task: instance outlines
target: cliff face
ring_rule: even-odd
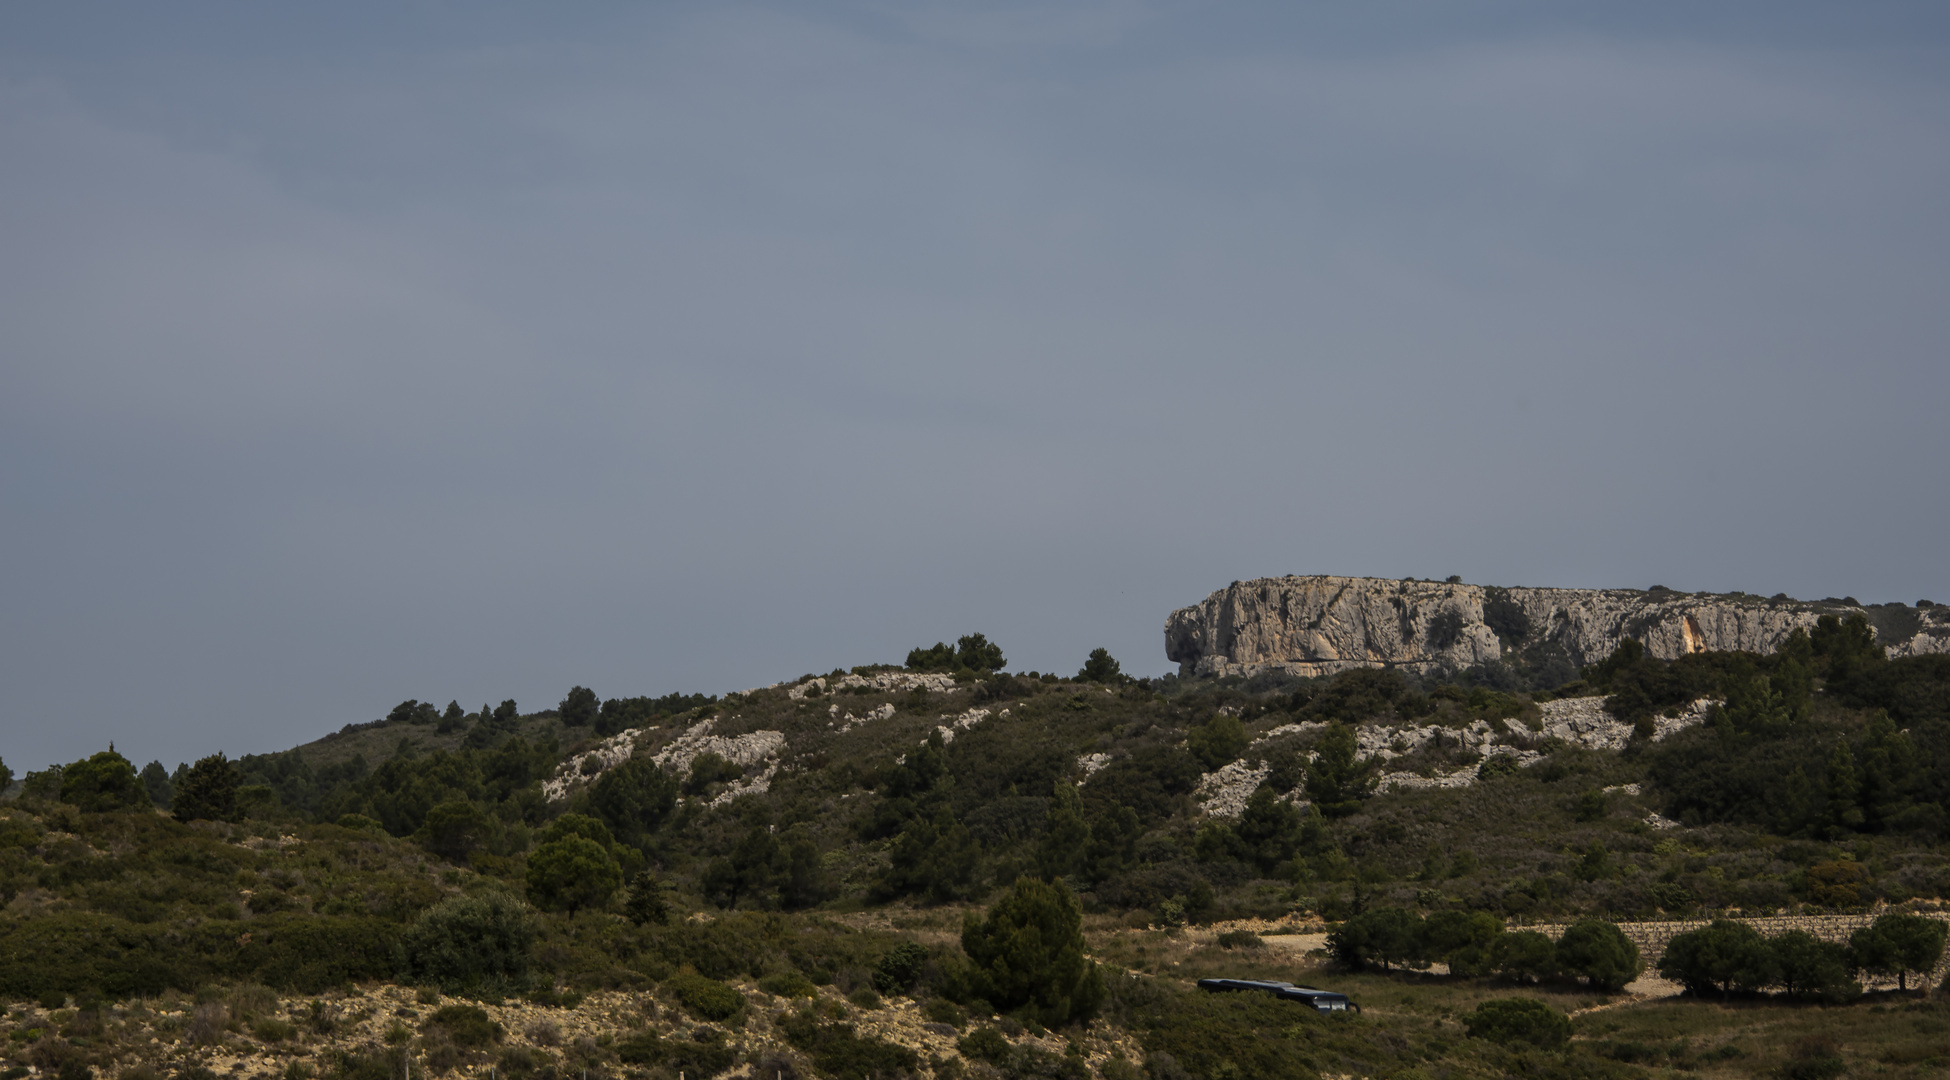
[[[1250,674],[1274,669],[1312,677],[1355,667],[1400,667],[1411,670],[1457,669],[1505,658],[1509,653],[1545,648],[1579,666],[1604,658],[1627,637],[1637,638],[1652,656],[1668,659],[1693,652],[1726,650],[1771,651],[1796,628],[1812,628],[1821,614],[1866,615],[1892,656],[1950,651],[1950,607],[1859,606],[1835,601],[1809,602],[1735,595],[1686,594],[1667,591],[1494,588],[1466,584],[1329,576],[1300,576],[1236,582],[1196,605],[1173,612],[1165,626],[1167,657],[1179,663],[1182,674]]]

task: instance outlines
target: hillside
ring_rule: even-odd
[[[1657,651],[1629,636],[1544,689],[1513,661],[1362,666],[1312,678],[1280,669],[1135,681],[1099,651],[1074,675],[1015,673],[981,635],[914,651],[905,666],[870,665],[737,694],[604,699],[578,686],[549,711],[402,704],[386,717],[284,753],[137,771],[111,753],[29,774],[0,813],[0,991],[21,1003],[6,1020],[8,1062],[72,1079],[228,1072],[377,1078],[389,1069],[664,1075],[990,1076],[1637,1075],[1653,1064],[1755,1076],[1804,1060],[1897,1054],[1891,1075],[1927,1075],[1950,1051],[1937,1030],[1846,1021],[1851,1010],[1898,1006],[1924,1020],[1939,1007],[1895,986],[1935,966],[1892,968],[1865,944],[1824,944],[1856,969],[1816,985],[1836,1006],[1837,1051],[1801,1050],[1758,1034],[1802,991],[1766,971],[1740,978],[1737,1009],[1686,999],[1634,1005],[1583,960],[1516,959],[1522,926],[1768,915],[1935,913],[1950,890],[1950,655],[1891,655],[1866,617],[1819,612],[1760,650]],[[1013,913],[1033,912],[1043,941],[1079,934],[1056,993],[1003,979],[982,944]],[[1322,1017],[1270,999],[1197,994],[1202,974],[1324,981],[1355,993],[1363,1013]],[[1463,1014],[1514,994],[1578,1016],[1568,1044],[1464,1036]]]

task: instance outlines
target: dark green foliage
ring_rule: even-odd
[[[464,1047],[480,1047],[501,1040],[504,1034],[502,1026],[491,1019],[484,1009],[474,1005],[452,1004],[437,1009],[426,1020],[427,1027],[438,1027],[451,1037],[454,1043]]]
[[[637,872],[630,880],[628,894],[625,903],[625,914],[636,925],[662,925],[669,922],[671,912],[667,894],[668,886],[648,870]]]
[[[615,1043],[615,1052],[624,1064],[660,1066],[671,1075],[702,1078],[714,1077],[728,1071],[736,1061],[735,1051],[724,1043],[723,1033],[707,1028],[698,1028],[691,1039],[663,1038],[652,1032],[641,1032]]]
[[[971,897],[976,890],[979,849],[967,827],[956,821],[952,811],[944,807],[931,818],[917,818],[904,829],[891,850],[889,867],[881,880],[879,892],[882,896],[919,895],[937,903]]]
[[[1092,776],[1083,793],[1086,804],[1092,807],[1122,806],[1131,809],[1146,828],[1166,819],[1194,789],[1201,774],[1199,763],[1183,750],[1167,746],[1153,746],[1139,749],[1128,756],[1114,761]]]
[[[1008,665],[999,646],[988,641],[983,634],[975,633],[958,638],[956,657],[959,666],[977,673],[1000,671]]]
[[[692,796],[704,794],[713,785],[735,781],[743,776],[744,768],[714,752],[699,753],[691,762],[683,787],[684,793]],[[654,770],[655,765],[647,766]]]
[[[780,1020],[779,1028],[793,1046],[809,1055],[819,1074],[842,1080],[902,1080],[918,1071],[919,1057],[911,1050],[876,1038],[857,1035],[852,1025],[840,1024],[823,1025],[805,1013],[792,1013]]]
[[[957,1043],[957,1048],[965,1057],[997,1064],[1007,1059],[1012,1047],[1006,1037],[994,1027],[983,1026],[960,1038]]]
[[[589,805],[602,819],[616,838],[633,846],[642,845],[667,820],[675,809],[678,787],[674,780],[654,763],[644,758],[633,758],[601,775],[589,790]]]
[[[1585,978],[1593,989],[1616,993],[1638,976],[1642,968],[1638,948],[1616,925],[1605,921],[1588,920],[1569,927],[1556,944],[1556,960],[1564,973]]]
[[[1193,728],[1187,733],[1187,749],[1208,771],[1215,770],[1237,758],[1239,754],[1250,742],[1238,718],[1220,713],[1204,724]]]
[[[1491,969],[1491,949],[1504,932],[1503,921],[1488,913],[1446,910],[1429,915],[1419,929],[1421,940],[1420,951],[1428,960],[1446,963],[1452,974],[1464,976],[1486,975]]]
[[[875,967],[872,978],[875,988],[885,994],[908,993],[918,984],[929,958],[926,948],[914,942],[903,942],[884,955]]]
[[[245,979],[306,992],[328,989],[356,979],[385,978],[393,973],[395,935],[392,926],[374,919],[281,915],[258,918],[247,924],[212,920],[186,932],[163,925],[147,925],[93,912],[69,911],[49,914],[15,924],[0,936],[0,994],[17,998],[97,992],[118,998],[139,994],[152,995],[169,988],[190,989],[214,979]]]
[[[580,908],[605,904],[622,884],[621,869],[605,845],[582,835],[570,834],[545,842],[529,854],[526,872],[526,884],[530,901],[544,910],[566,910],[572,917]]]
[[[563,724],[568,727],[592,727],[598,716],[599,701],[594,692],[585,687],[575,685],[558,705],[558,714]]]
[[[1077,680],[1099,683],[1114,683],[1122,680],[1121,665],[1104,648],[1097,648],[1092,650],[1077,676]]]
[[[1850,979],[1849,950],[1843,945],[1822,941],[1803,930],[1788,930],[1769,940],[1780,985],[1789,998],[1816,999],[1831,1003],[1844,1001],[1860,993],[1860,986]]]
[[[462,800],[449,800],[430,809],[414,838],[429,851],[451,862],[464,865],[471,855],[485,847],[499,832],[499,823],[474,803]]]
[[[999,646],[989,642],[983,634],[975,633],[959,638],[956,646],[952,647],[939,641],[932,647],[912,649],[905,660],[908,670],[927,672],[944,672],[965,671],[977,674],[999,671],[1008,665]]]
[[[953,671],[956,666],[954,648],[943,642],[938,642],[931,647],[911,649],[906,658],[905,665],[908,670],[920,672],[936,672]]]
[[[174,780],[171,813],[177,820],[185,822],[201,819],[229,821],[238,817],[237,792],[242,780],[238,770],[221,752],[198,760]]]
[[[1526,1043],[1547,1050],[1559,1049],[1568,1042],[1571,1031],[1570,1020],[1566,1015],[1542,1002],[1528,998],[1501,998],[1484,1002],[1463,1020],[1468,1036],[1498,1043]]]
[[[401,724],[432,725],[438,724],[439,710],[432,702],[421,702],[416,699],[408,699],[393,708],[383,722],[389,725]]]
[[[808,999],[817,997],[817,985],[797,971],[765,976],[758,981],[759,988],[778,997]]]
[[[1382,907],[1367,910],[1350,918],[1328,935],[1327,948],[1337,961],[1347,966],[1357,968],[1372,964],[1385,968],[1408,965],[1426,966],[1422,920],[1413,913],[1400,908]]]
[[[425,912],[401,938],[405,975],[413,981],[435,985],[448,992],[517,991],[527,983],[536,928],[524,905],[508,893],[493,890],[474,896],[449,898]]]
[[[736,989],[720,982],[692,972],[680,972],[665,980],[660,987],[696,1016],[710,1021],[725,1021],[740,1013],[745,1008],[745,999]]]
[[[159,761],[153,760],[140,771],[138,776],[152,804],[159,808],[168,808],[172,795],[172,786],[169,773]],[[4,789],[6,781],[4,764],[0,764],[0,789]]]
[[[1900,989],[1907,990],[1907,979],[1910,973],[1927,974],[1934,969],[1944,952],[1946,934],[1950,929],[1943,921],[1905,913],[1889,913],[1877,917],[1871,926],[1857,930],[1850,937],[1849,950],[1853,966],[1876,975],[1898,977]]]
[[[1556,944],[1547,936],[1537,931],[1521,930],[1508,932],[1496,937],[1489,948],[1488,965],[1500,978],[1517,982],[1540,981],[1555,977],[1560,970],[1556,954]]]
[[[782,837],[772,833],[767,826],[755,825],[746,831],[727,857],[712,861],[701,883],[706,896],[724,908],[734,908],[742,898],[767,909],[808,907],[827,897],[829,886],[816,849],[801,829],[794,828]]]
[[[1259,934],[1249,930],[1235,930],[1223,932],[1214,940],[1221,948],[1230,949],[1256,950],[1264,947],[1263,940]]]
[[[132,809],[151,805],[147,791],[138,779],[132,763],[118,753],[108,749],[66,767],[62,774],[60,799],[85,812],[98,812]]]
[[[668,718],[713,704],[717,699],[712,695],[671,693],[660,697],[613,698],[603,702],[595,726],[596,734],[605,736],[613,735],[627,729],[651,727]]]
[[[1075,898],[1065,886],[1020,877],[1008,892],[991,907],[983,919],[969,913],[964,922],[961,946],[972,962],[977,995],[997,1006],[1053,1026],[1089,1019],[1099,1007],[1105,986],[1095,964],[1084,958],[1080,911]]]
[[[1330,817],[1345,816],[1358,809],[1362,800],[1371,795],[1377,782],[1370,762],[1357,759],[1358,743],[1352,727],[1336,722],[1322,737],[1308,766],[1305,784],[1306,793],[1322,813]]]
[[[1697,996],[1716,992],[1723,997],[1735,991],[1751,993],[1773,984],[1779,976],[1774,953],[1759,933],[1746,924],[1729,920],[1715,920],[1709,926],[1677,935],[1669,942],[1657,967],[1662,977],[1680,983]]]
[[[14,778],[14,774],[11,768],[5,764],[4,760],[0,760],[0,792],[4,792],[11,784]]]

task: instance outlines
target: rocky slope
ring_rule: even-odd
[[[1892,656],[1950,652],[1950,606],[1860,605],[1846,599],[1810,602],[1736,594],[1690,594],[1668,590],[1497,588],[1459,583],[1318,575],[1236,581],[1197,604],[1171,613],[1165,628],[1167,653],[1185,675],[1251,674],[1273,670],[1314,677],[1356,667],[1397,667],[1417,671],[1464,668],[1542,650],[1578,666],[1604,658],[1627,636],[1639,640],[1651,655],[1665,659],[1707,650],[1771,651],[1796,628],[1811,628],[1823,614],[1867,616]]]

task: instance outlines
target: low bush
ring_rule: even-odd
[[[480,895],[450,898],[427,910],[406,933],[402,942],[408,977],[434,985],[449,993],[480,992],[517,992],[526,985],[531,965],[530,952],[537,930],[523,903],[506,892],[490,891]]]
[[[1523,1042],[1545,1049],[1559,1049],[1570,1039],[1571,1024],[1567,1016],[1542,1002],[1527,998],[1501,998],[1484,1002],[1464,1019],[1465,1029],[1470,1037],[1503,1044]]]
[[[1222,933],[1217,937],[1216,942],[1222,949],[1259,949],[1264,945],[1258,933],[1247,930],[1234,930]]]
[[[902,942],[883,956],[876,966],[872,979],[875,988],[885,994],[908,993],[919,982],[928,960],[928,950],[915,942]]]
[[[692,972],[680,972],[662,982],[662,989],[695,1015],[703,1019],[714,1021],[725,1021],[741,1012],[745,1005],[745,997],[732,987]]]
[[[760,979],[757,985],[763,990],[778,997],[791,998],[813,998],[817,996],[817,986],[799,971],[769,975]]]
[[[779,1026],[789,1043],[810,1056],[817,1072],[838,1080],[894,1080],[914,1074],[921,1067],[917,1054],[910,1049],[872,1037],[858,1035],[851,1024],[819,1024],[807,1013],[794,1013],[782,1019]]]
[[[659,1066],[671,1074],[680,1073],[687,1077],[706,1078],[716,1076],[730,1069],[736,1058],[735,1050],[724,1044],[722,1032],[701,1028],[692,1039],[666,1039],[647,1031],[615,1043],[614,1050],[624,1064]]]
[[[478,1047],[500,1041],[504,1034],[502,1026],[490,1018],[484,1010],[478,1006],[454,1004],[441,1007],[428,1016],[425,1027],[443,1029],[457,1045],[468,1047]]]

